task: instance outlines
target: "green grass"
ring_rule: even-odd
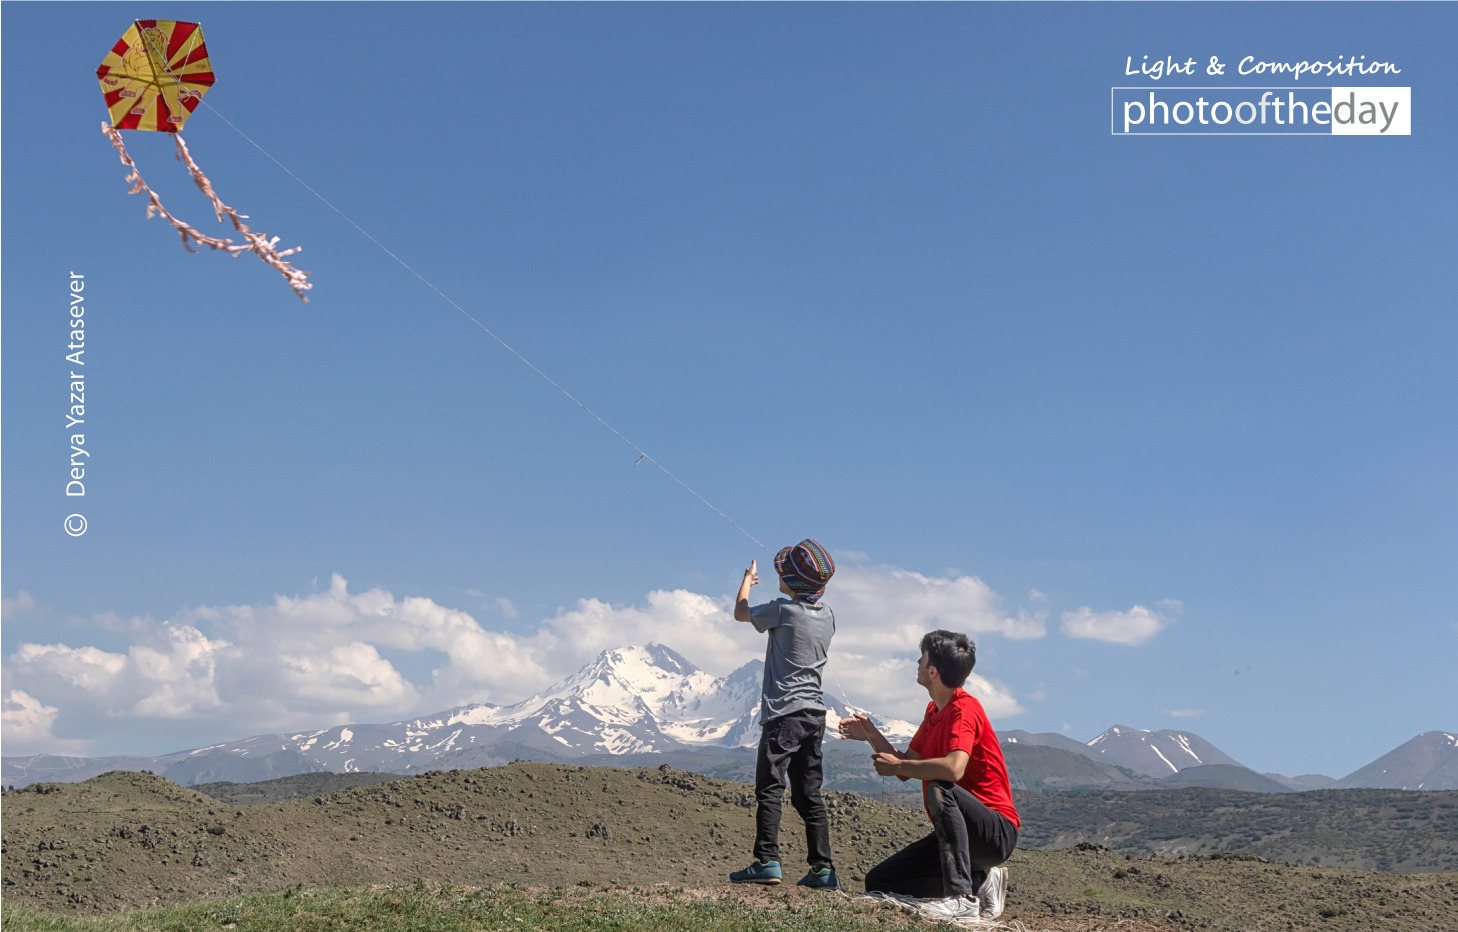
[[[242,896],[94,917],[37,911],[5,901],[2,908],[4,932],[350,932],[481,932],[487,930],[574,932],[728,932],[858,932],[903,923],[895,909],[878,904],[861,904],[833,894],[795,897],[770,894],[749,905],[730,900],[689,896],[668,888],[643,888],[631,891],[597,888],[526,889],[514,885],[474,889],[419,881],[411,887],[335,888]]]

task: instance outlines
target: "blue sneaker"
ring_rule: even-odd
[[[734,883],[754,883],[770,885],[777,885],[781,883],[782,877],[780,864],[776,861],[763,862],[755,861],[748,867],[742,870],[732,872],[729,879]]]
[[[819,889],[834,889],[838,887],[838,882],[836,874],[833,868],[812,869],[795,885]]]

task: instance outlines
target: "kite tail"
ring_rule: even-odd
[[[223,203],[214,190],[210,181],[191,157],[188,149],[180,134],[174,134],[175,143],[177,148],[176,159],[185,163],[193,180],[202,193],[209,198],[213,205],[218,221],[222,221],[224,214],[229,216],[236,230],[249,233],[249,227],[240,221],[248,215],[242,215],[232,208]]]
[[[247,249],[255,253],[263,261],[280,272],[300,298],[307,302],[304,292],[313,286],[306,281],[308,273],[297,269],[290,263],[283,261],[286,257],[302,251],[302,246],[280,251],[276,248],[279,238],[254,233],[242,220],[248,218],[221,201],[210,181],[193,159],[181,135],[173,134],[177,149],[176,158],[185,163],[196,185],[212,202],[217,218],[220,222],[225,214],[229,217],[236,230],[244,235],[251,245]]]
[[[101,127],[111,140],[111,144],[118,150],[122,164],[131,170],[125,179],[131,183],[127,193],[147,193],[150,202],[147,209],[148,220],[160,213],[178,231],[184,246],[190,252],[197,252],[191,244],[196,243],[235,254],[248,247],[232,245],[231,239],[219,239],[202,234],[190,225],[171,214],[141,176],[138,169],[126,150],[119,132],[104,122]]]
[[[230,239],[219,239],[205,234],[173,215],[165,208],[157,195],[144,180],[125,148],[120,132],[103,121],[101,128],[119,154],[121,163],[131,171],[125,178],[130,184],[129,193],[146,193],[149,199],[147,214],[148,219],[160,214],[177,230],[184,246],[190,252],[196,252],[193,243],[236,256],[249,251],[282,274],[295,294],[307,304],[306,291],[313,287],[307,280],[308,272],[295,267],[284,258],[300,251],[302,246],[281,251],[277,250],[278,237],[269,238],[252,232],[239,218],[245,217],[223,204],[213,191],[210,182],[192,160],[178,136],[178,158],[185,161],[196,183],[213,202],[221,221],[223,213],[227,213],[237,229],[247,240],[247,244],[236,244]]]

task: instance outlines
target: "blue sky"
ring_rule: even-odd
[[[1004,700],[998,726],[1090,737],[1111,724],[1192,729],[1255,769],[1343,775],[1424,730],[1455,727],[1451,669],[1458,633],[1451,583],[1458,552],[1454,257],[1457,13],[1451,5],[159,5],[144,15],[201,21],[219,80],[206,101],[539,366],[767,544],[819,538],[870,593],[848,604],[841,635],[872,664],[880,633],[951,617],[978,634],[981,672]],[[7,748],[161,752],[328,716],[390,717],[445,698],[510,700],[531,681],[425,689],[450,652],[421,640],[374,644],[377,658],[421,689],[373,704],[340,695],[260,707],[245,667],[219,692],[206,661],[160,706],[136,669],[182,626],[272,663],[265,644],[218,627],[225,608],[327,597],[335,573],[354,595],[376,589],[454,610],[521,643],[585,598],[632,611],[660,589],[723,598],[756,548],[510,356],[203,107],[184,134],[223,198],[291,247],[316,284],[306,306],[254,258],[188,254],[127,188],[98,124],[106,116],[93,71],[135,11],[109,5],[7,4],[4,10],[3,628],[6,686],[35,700],[7,723]],[[1399,63],[1402,75],[1342,82],[1412,86],[1413,136],[1396,138],[1111,138],[1108,91],[1141,56],[1292,60],[1357,55]],[[87,275],[88,477],[85,502],[65,498],[65,288],[71,271]],[[215,225],[163,138],[128,132],[127,146],[169,209],[209,232]],[[130,687],[88,692],[63,664],[41,669],[18,654],[28,643],[127,659]],[[1139,644],[1067,635],[1065,619],[1137,624],[1137,606],[1156,620]],[[903,574],[981,583],[935,590],[974,601],[914,609]],[[914,716],[915,695],[868,677],[863,703]],[[559,645],[536,658],[545,677],[577,661],[576,647]],[[627,632],[675,638],[673,613]],[[715,672],[730,660],[677,644],[690,659]],[[84,538],[61,532],[72,510],[88,517]],[[1043,637],[1007,621],[1042,617]]]

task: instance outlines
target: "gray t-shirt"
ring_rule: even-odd
[[[822,674],[827,661],[829,645],[835,631],[835,617],[828,606],[781,598],[750,609],[751,622],[758,631],[769,634],[765,662],[761,722],[803,709],[825,710],[822,687]]]

